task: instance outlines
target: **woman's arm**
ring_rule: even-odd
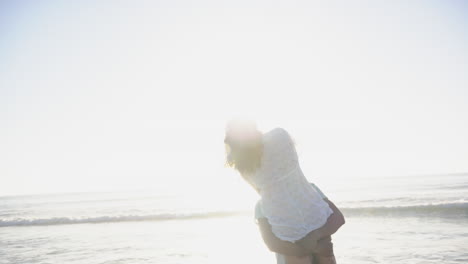
[[[290,256],[296,256],[300,257],[307,256],[308,252],[298,245],[288,241],[283,241],[276,237],[272,231],[272,228],[267,219],[268,218],[259,218],[258,223],[262,237],[265,243],[270,250],[277,253]]]

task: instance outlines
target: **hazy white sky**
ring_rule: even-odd
[[[239,184],[238,177],[223,167],[224,153],[223,139],[225,122],[233,116],[245,116],[255,119],[264,130],[280,125],[290,131],[297,144],[304,171],[311,181],[337,182],[344,177],[405,175],[468,172],[468,57],[467,4],[462,1],[389,1],[253,1],[41,1],[1,2],[0,7],[0,195],[31,193],[153,188],[161,190],[222,188]]]

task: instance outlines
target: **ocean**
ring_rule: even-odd
[[[150,191],[131,191],[127,192],[115,192],[9,196],[0,197],[0,264],[39,263],[100,264],[127,263],[275,263],[275,257],[264,245],[253,217],[254,203],[234,203],[235,199],[224,199],[221,195],[217,197],[177,194],[160,194]],[[434,263],[468,263],[468,174],[439,175],[375,178],[343,179],[317,184],[345,215],[346,223],[333,237],[337,262],[354,264],[381,263],[429,264]]]

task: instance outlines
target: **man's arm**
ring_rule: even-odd
[[[271,225],[268,222],[267,218],[262,217],[258,219],[258,223],[262,237],[265,243],[270,250],[271,251],[285,255],[294,256],[299,256],[299,257],[308,255],[309,253],[305,251],[302,247],[290,242],[281,240],[274,235]],[[327,220],[326,224],[322,227],[318,229],[320,233],[320,237],[330,236],[336,232],[345,222],[344,216],[338,208],[334,204],[334,203],[327,199],[324,199],[329,205],[333,212]]]
[[[268,218],[259,218],[258,223],[262,237],[265,243],[270,250],[277,253],[290,256],[296,256],[300,257],[307,256],[308,252],[298,245],[294,243],[287,241],[283,241],[276,237],[272,231],[272,228],[267,219]]]
[[[323,237],[330,236],[336,232],[344,223],[345,225],[345,220],[343,215],[340,210],[336,207],[334,203],[329,200],[325,198],[324,201],[328,203],[329,207],[331,208],[333,212],[329,217],[327,220],[326,224],[317,230],[320,237]]]

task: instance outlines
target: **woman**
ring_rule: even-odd
[[[309,254],[327,251],[323,244],[330,241],[330,226],[333,222],[331,217],[334,213],[330,204],[325,201],[318,191],[308,183],[300,168],[296,151],[289,134],[283,129],[278,128],[264,134],[258,131],[255,124],[251,122],[233,121],[227,125],[225,142],[227,147],[227,164],[238,170],[244,179],[255,188],[262,198],[262,211],[268,220],[264,223],[270,224],[271,234],[279,240],[288,241],[293,244],[302,247],[304,256],[286,256],[287,262],[301,263],[310,262]],[[259,221],[261,227],[266,225]]]

